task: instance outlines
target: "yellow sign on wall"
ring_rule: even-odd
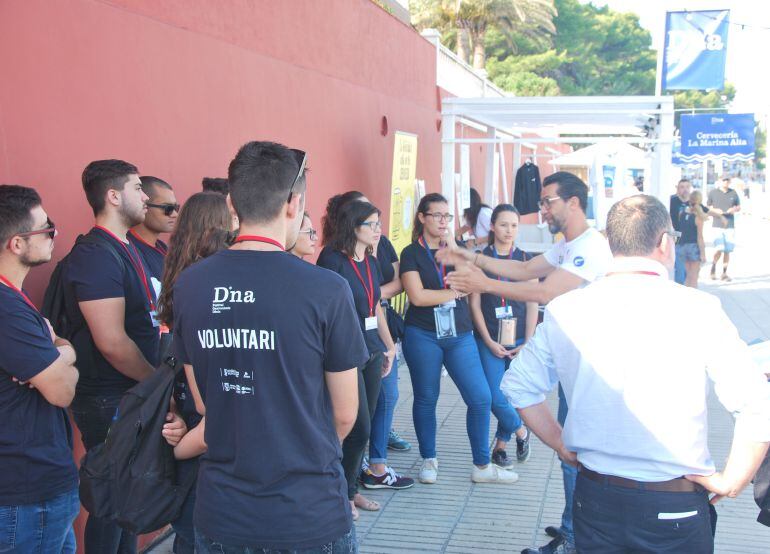
[[[415,207],[414,200],[414,190],[416,173],[417,135],[401,132],[396,132],[395,137],[390,209],[390,227],[388,236],[399,256],[403,249],[411,243],[411,234]]]

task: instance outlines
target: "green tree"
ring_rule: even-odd
[[[726,82],[723,90],[702,91],[700,90],[689,90],[679,91],[674,93],[674,101],[676,113],[675,118],[675,124],[678,129],[680,126],[680,118],[682,113],[688,113],[687,110],[692,110],[692,113],[698,113],[712,110],[716,112],[721,111],[726,111],[729,105],[735,97],[736,91],[734,84]]]

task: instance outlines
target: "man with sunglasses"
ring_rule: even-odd
[[[0,322],[0,468],[0,550],[18,552],[52,552],[74,554],[76,547],[72,524],[79,511],[78,478],[72,452],[72,434],[66,410],[74,396],[79,373],[75,367],[75,352],[70,342],[58,337],[23,290],[23,282],[31,268],[48,262],[51,258],[56,230],[41,204],[41,200],[35,189],[14,185],[0,185]]]
[[[168,247],[160,238],[161,234],[173,233],[180,208],[171,185],[159,178],[150,176],[140,176],[142,190],[148,198],[146,204],[147,210],[144,220],[130,229],[128,236],[129,240],[141,253],[148,266],[157,297],[160,297],[160,284],[162,280],[164,262]]]
[[[676,284],[668,277],[674,269],[676,233],[664,204],[652,196],[636,195],[614,204],[607,217],[607,236],[614,259],[605,278],[555,299],[546,308],[544,321],[510,366],[500,388],[519,411],[530,429],[563,459],[577,464],[579,469],[574,497],[574,525],[576,545],[581,553],[669,552],[698,554],[714,552],[709,492],[715,493],[711,505],[724,496],[735,497],[749,483],[763,459],[770,440],[770,385],[715,296]],[[717,472],[708,448],[707,400],[711,385],[725,408],[735,416],[735,435],[724,472]],[[560,381],[570,406],[565,425],[555,421],[544,399]],[[699,344],[698,348],[681,349],[681,344]]]
[[[557,172],[544,179],[539,204],[542,216],[552,234],[561,233],[565,236],[543,254],[524,262],[493,258],[462,249],[444,250],[437,257],[449,265],[455,265],[456,271],[446,276],[453,289],[465,292],[488,293],[515,301],[546,304],[565,293],[582,287],[604,276],[613,260],[606,240],[596,229],[589,227],[586,217],[588,187],[576,176],[568,172]],[[524,549],[523,554],[569,554],[574,552],[574,535],[572,527],[572,498],[577,470],[572,465],[562,462],[565,497],[565,506],[560,527],[548,526],[545,532],[554,539],[538,549]],[[562,425],[567,415],[567,404],[560,387],[558,417]],[[507,279],[488,278],[484,271]]]
[[[190,266],[178,277],[174,290],[175,342],[198,411],[205,416],[205,441],[209,450],[201,456],[194,521],[197,553],[241,553],[261,551],[356,552],[357,548],[341,457],[341,440],[350,432],[358,412],[358,368],[369,359],[348,283],[339,275],[305,262],[284,251],[295,243],[302,223],[306,188],[305,153],[275,143],[253,141],[243,146],[229,165],[230,202],[242,225],[232,246]]]

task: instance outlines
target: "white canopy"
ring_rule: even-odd
[[[592,167],[597,157],[621,159],[625,168],[632,169],[643,169],[649,166],[650,160],[644,150],[633,146],[623,142],[603,142],[582,148],[549,161],[550,164],[559,167],[569,166],[576,167]]]

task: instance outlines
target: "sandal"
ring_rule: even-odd
[[[376,511],[380,510],[380,505],[375,501],[368,499],[359,493],[357,493],[354,498],[354,505],[359,508],[366,511]]]

